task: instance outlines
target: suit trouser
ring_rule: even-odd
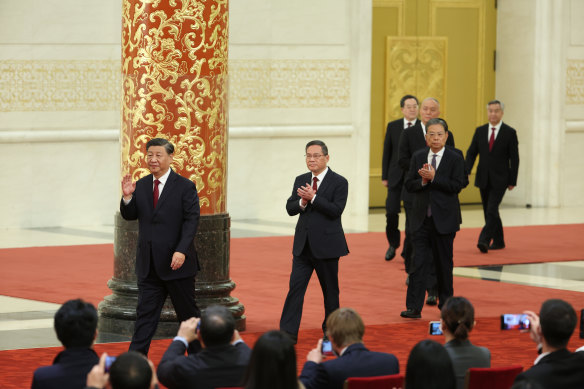
[[[386,236],[390,246],[396,249],[400,247],[401,238],[399,228],[399,218],[402,188],[401,185],[397,188],[391,189],[388,184],[388,192],[386,200]]]
[[[485,221],[485,225],[481,231],[477,242],[488,244],[489,245],[492,239],[494,245],[505,245],[502,222],[499,213],[499,207],[507,188],[496,188],[488,184],[486,188],[480,189]]]
[[[138,280],[138,302],[136,310],[136,320],[135,327],[131,343],[129,349],[147,355],[148,353],[151,341],[155,333],[163,306],[167,296],[170,295],[179,323],[192,317],[200,317],[200,311],[196,304],[195,297],[195,281],[194,277],[190,277],[165,281],[159,278],[155,271],[153,262],[151,262],[149,275],[144,279]],[[189,347],[189,354],[201,347],[193,342]]]
[[[420,313],[424,304],[426,280],[431,268],[435,266],[437,282],[438,286],[439,308],[444,304],[447,298],[453,295],[453,243],[456,233],[445,234],[441,234],[437,231],[432,217],[426,217],[421,227],[415,231],[413,236],[414,254],[413,263],[415,268],[410,277],[406,298],[406,307]]]
[[[284,305],[280,322],[280,329],[294,336],[297,336],[300,325],[303,307],[304,298],[307,287],[313,272],[316,271],[323,295],[324,299],[325,317],[322,324],[323,333],[326,333],[326,320],[329,314],[336,310],[339,306],[338,263],[340,258],[322,259],[317,259],[313,255],[307,240],[306,244],[303,251],[300,256],[294,256],[292,266],[289,284],[289,290]]]

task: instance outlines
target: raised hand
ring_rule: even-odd
[[[131,176],[132,175],[128,174],[123,177],[121,184],[122,188],[123,197],[127,200],[131,199],[132,196],[135,190],[136,184],[136,182],[132,181]]]

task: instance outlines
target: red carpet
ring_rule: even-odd
[[[386,244],[384,233],[347,234],[351,254],[340,261],[341,306],[352,306],[362,315],[367,327],[365,343],[372,349],[392,352],[398,356],[403,367],[412,346],[426,336],[428,320],[439,320],[439,311],[429,306],[423,310],[423,321],[410,321],[399,317],[399,312],[405,308],[405,275],[401,258],[388,262],[383,260]],[[97,304],[110,292],[105,283],[112,276],[113,258],[113,245],[87,245],[79,246],[31,248],[0,250],[1,295],[58,303],[71,298],[80,297]],[[251,345],[262,332],[278,327],[278,322],[286,292],[291,264],[292,237],[231,239],[231,276],[238,286],[233,293],[245,305],[248,325],[244,338]],[[526,309],[537,310],[543,301],[549,298],[563,298],[580,310],[582,303],[582,293],[455,277],[455,295],[465,295],[475,306],[478,325],[471,338],[474,343],[489,347],[493,354],[493,366],[520,363],[527,367],[536,356],[528,334],[498,331],[498,316],[502,313],[520,312]],[[475,248],[479,229],[466,229],[459,232],[455,241],[455,266],[467,266],[580,260],[584,259],[584,224],[505,228],[507,249],[482,254]],[[40,365],[50,364],[58,349],[0,351],[0,364],[3,368],[0,387],[29,386],[33,369]],[[318,283],[314,276],[306,295],[298,352],[299,362],[304,363],[307,352],[316,344],[323,315],[322,297]],[[152,352],[152,359],[157,363],[169,341],[157,341]],[[115,354],[125,350],[128,344],[97,345],[99,351],[109,350]],[[584,342],[574,337],[572,348]]]

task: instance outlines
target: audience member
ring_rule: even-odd
[[[537,382],[544,389],[560,388],[564,389],[577,388],[584,388],[584,353],[578,352],[572,353],[567,348],[568,342],[574,331],[577,321],[576,313],[571,305],[563,300],[551,299],[544,302],[538,315],[531,311],[526,311],[531,323],[530,333],[533,340],[537,343],[541,353],[536,359],[533,367],[519,374],[515,381],[517,383],[527,379]]]
[[[112,364],[107,373],[106,368],[106,361],[108,357],[107,353],[102,354],[99,364],[95,365],[87,376],[87,385],[86,389],[101,389],[105,388],[118,389],[158,389],[158,383],[153,363],[142,354],[134,351],[129,351],[118,356]]]
[[[445,348],[437,342],[430,340],[423,340],[415,345],[410,354],[407,363],[405,379],[405,387],[408,389],[452,389],[456,388],[456,382],[452,362]]]
[[[243,341],[235,327],[235,321],[230,311],[225,306],[210,306],[202,314],[200,319],[192,318],[181,323],[178,334],[168,348],[159,364],[157,372],[160,382],[170,389],[192,387],[200,388],[233,387],[241,385],[242,379],[250,359],[251,350]],[[186,356],[184,355],[191,342],[199,342],[203,350]]]
[[[65,349],[56,356],[51,366],[41,367],[34,372],[32,385],[32,389],[69,389],[77,389],[85,387],[86,377],[91,368],[100,360],[92,347],[97,334],[96,330],[98,318],[96,310],[92,304],[77,299],[65,302],[56,313],[54,319],[54,326],[57,337]]]
[[[304,385],[298,380],[297,374],[296,355],[293,342],[287,334],[281,331],[274,330],[264,333],[257,341],[252,352],[250,362],[245,375],[244,384],[244,389],[304,389]]]
[[[322,339],[318,340],[317,347],[308,353],[307,360],[302,370],[300,377],[301,382],[309,389],[341,389],[346,379],[350,377],[363,377],[396,374],[400,372],[397,358],[392,354],[370,351],[363,345],[364,324],[357,312],[350,308],[339,308],[329,315],[326,325],[327,335],[331,342],[333,351],[339,358],[323,362],[323,356],[321,351]]]
[[[450,357],[454,368],[457,389],[463,389],[466,372],[470,368],[483,368],[490,367],[490,362],[491,358],[490,351],[484,347],[479,347],[472,345],[468,337],[475,324],[474,315],[474,309],[471,303],[465,297],[451,297],[446,302],[441,311],[441,326],[445,337],[446,343],[444,346]]]

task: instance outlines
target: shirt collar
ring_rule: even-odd
[[[534,365],[537,365],[541,360],[542,359],[546,356],[550,354],[550,352],[545,352],[541,354],[536,358],[535,362],[534,360]]]
[[[167,172],[161,177],[158,179],[163,186],[164,186],[169,176],[172,169],[170,167]],[[154,180],[157,180],[155,179],[157,178],[153,177]]]
[[[328,165],[320,174],[316,176],[312,173],[312,178],[317,177],[319,182],[323,182],[322,181],[329,170]]]
[[[500,121],[500,122],[493,126],[490,122],[489,125],[489,129],[495,128],[495,130],[497,133],[500,128],[502,124],[502,121]]]
[[[415,126],[417,119],[418,118],[416,118],[412,120],[407,120],[404,116],[403,121],[403,126],[404,128],[408,128],[407,123],[408,125],[408,122],[412,123],[411,127]]]
[[[436,153],[434,153],[430,148],[429,151],[429,156],[434,156],[432,155],[436,154],[438,158],[439,157],[441,158],[443,156],[445,149],[445,147],[444,146],[441,150]]]

